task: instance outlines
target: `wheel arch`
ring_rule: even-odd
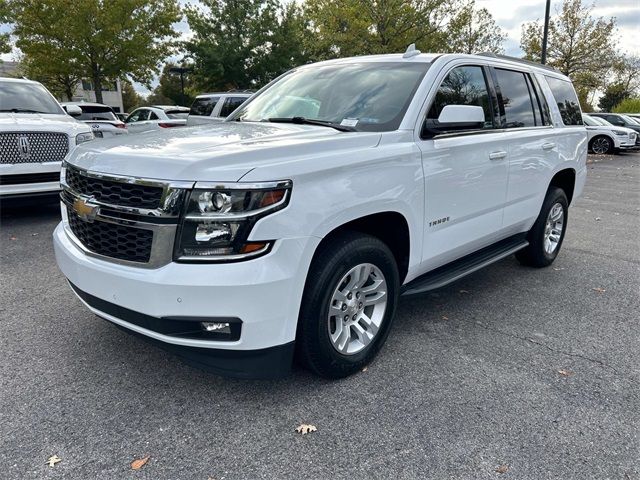
[[[407,218],[401,212],[389,210],[370,214],[355,218],[336,226],[325,234],[315,250],[312,261],[314,261],[322,246],[330,240],[345,232],[357,232],[373,236],[381,240],[389,247],[395,258],[398,268],[401,285],[407,276],[412,249],[411,240],[411,235]]]
[[[568,203],[571,204],[575,189],[576,175],[576,170],[572,168],[565,168],[555,173],[550,182],[548,187],[556,187],[562,189],[565,193],[567,197]]]

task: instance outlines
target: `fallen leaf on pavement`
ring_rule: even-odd
[[[139,459],[134,460],[131,464],[131,468],[134,470],[138,470],[140,469],[149,461],[150,457],[146,455],[146,457]]]
[[[567,377],[573,374],[572,373],[572,372],[568,370],[561,369],[557,371],[559,372],[558,373],[563,376]]]
[[[368,368],[369,367],[366,367],[362,368],[361,372],[366,372]]]
[[[54,467],[57,463],[61,462],[62,459],[57,456],[58,455],[54,455],[50,457],[49,458],[46,463],[50,466],[48,467]]]
[[[442,320],[446,320],[450,319],[446,316],[442,316],[442,318],[441,316]]]
[[[508,465],[501,465],[495,469],[496,472],[502,474],[506,473],[508,471],[509,467]]]
[[[458,293],[469,293],[469,291],[462,289],[458,291],[460,292]]]
[[[595,221],[599,221],[602,219],[599,217],[595,217]]]
[[[10,236],[10,240],[14,241],[18,239],[14,236]]]
[[[554,267],[554,271],[558,271],[565,270],[565,268],[563,267],[557,267],[559,268]]]
[[[305,434],[317,431],[317,428],[313,425],[306,424],[302,424],[296,428],[296,432],[305,435]]]
[[[604,288],[596,287],[597,288],[593,288],[592,290],[598,293],[604,293],[606,290]]]

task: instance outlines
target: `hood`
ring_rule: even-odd
[[[86,125],[65,114],[42,114],[12,113],[2,112],[0,115],[0,132],[32,131],[53,132],[63,132],[71,135],[83,132],[87,132],[91,129]]]
[[[111,139],[88,142],[77,148],[67,159],[70,163],[89,170],[109,174],[133,176],[154,179],[196,181],[237,181],[254,168],[299,161],[335,150],[345,151],[377,146],[381,133],[371,132],[340,132],[332,128],[302,125],[246,122],[222,122],[200,126],[158,130]]]

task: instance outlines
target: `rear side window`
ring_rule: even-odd
[[[485,116],[485,122],[483,128],[493,128],[493,118],[487,84],[482,66],[461,66],[451,70],[438,89],[435,99],[428,112],[427,119],[437,120],[443,108],[448,105],[466,105],[479,106],[483,108]]]
[[[206,97],[196,98],[192,105],[190,109],[189,115],[204,116],[210,116],[213,110],[220,99],[220,96],[214,97]]]
[[[542,124],[539,106],[536,109],[537,101],[532,98],[526,75],[521,72],[495,68],[497,82],[501,93],[501,106],[504,110],[503,128],[515,128],[530,127]],[[536,122],[536,115],[538,119]]]
[[[221,109],[220,113],[220,117],[226,117],[231,114],[234,110],[240,106],[247,99],[244,97],[228,97],[225,102]]]
[[[149,116],[149,120],[159,120],[159,118],[155,112],[151,111]]]
[[[165,113],[169,119],[186,119],[189,113],[189,112],[182,110],[167,110],[169,111],[165,111]]]
[[[574,89],[571,83],[567,81],[551,77],[545,76],[546,80],[552,92],[560,112],[564,125],[583,125],[582,119],[582,115],[578,99]]]

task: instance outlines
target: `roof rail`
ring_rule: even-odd
[[[477,55],[488,57],[490,57],[507,60],[532,66],[544,69],[558,73],[562,73],[553,67],[536,62],[528,60],[521,58],[513,57],[505,55],[501,55],[490,52],[482,52]]]

